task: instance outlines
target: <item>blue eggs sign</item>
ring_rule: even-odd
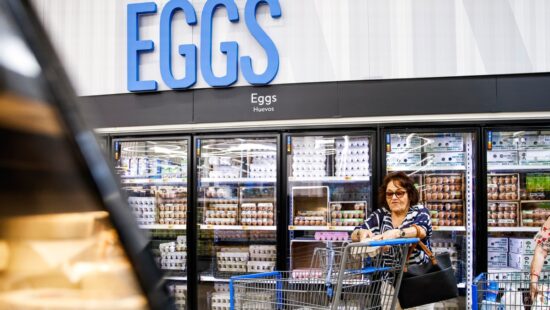
[[[183,44],[178,47],[179,54],[185,58],[185,77],[178,79],[172,74],[171,53],[171,25],[174,14],[180,9],[184,14],[187,24],[192,26],[197,25],[197,18],[195,9],[188,0],[170,0],[163,6],[160,18],[159,61],[161,75],[165,84],[172,89],[185,89],[194,85],[197,80],[197,47],[200,52],[200,70],[205,81],[212,87],[227,87],[237,82],[239,63],[241,72],[248,83],[254,85],[264,85],[270,83],[277,75],[279,64],[279,55],[276,47],[271,39],[260,26],[256,19],[256,10],[262,5],[269,5],[271,18],[279,18],[281,14],[281,8],[278,0],[247,0],[244,12],[244,18],[248,30],[265,51],[267,58],[267,67],[263,73],[253,72],[251,56],[239,56],[239,42],[231,41],[220,43],[220,50],[227,56],[226,73],[223,77],[214,75],[212,67],[212,22],[214,14],[217,9],[226,9],[230,23],[238,23],[240,19],[237,6],[233,0],[208,0],[203,7],[200,27],[200,47],[193,44]],[[153,2],[138,3],[128,4],[127,9],[127,87],[130,92],[157,91],[158,85],[156,80],[140,80],[139,73],[139,56],[143,53],[151,52],[156,48],[153,40],[140,40],[139,35],[139,21],[140,15],[157,14],[157,5]]]

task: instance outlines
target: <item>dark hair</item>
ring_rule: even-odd
[[[411,206],[418,204],[419,200],[419,193],[414,184],[414,182],[408,175],[403,172],[394,172],[387,175],[384,179],[379,189],[378,194],[378,198],[379,206],[389,209],[386,198],[386,190],[389,183],[393,181],[397,183],[401,186],[406,189],[409,200]]]

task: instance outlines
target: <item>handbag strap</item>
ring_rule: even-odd
[[[437,264],[437,260],[435,256],[431,250],[420,240],[419,241],[419,242],[410,246],[406,259],[407,264],[409,260],[412,253],[417,247],[418,246],[427,254],[432,264],[435,265]],[[420,230],[420,226],[414,224],[410,226],[415,228],[417,233],[417,237],[419,237],[421,232]],[[405,268],[404,270],[406,273],[407,269],[407,265],[405,265]]]

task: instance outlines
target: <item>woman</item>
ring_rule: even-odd
[[[379,189],[378,198],[380,207],[372,213],[361,227],[356,228],[352,234],[352,241],[356,242],[368,237],[376,240],[383,239],[408,238],[420,238],[431,250],[430,241],[432,231],[431,218],[428,209],[418,204],[419,198],[419,194],[412,179],[402,172],[395,172],[387,175]],[[412,253],[408,263],[411,264],[420,264],[429,263],[429,259],[428,255],[418,248]],[[433,304],[420,307],[416,307],[416,309],[433,309]],[[418,230],[411,225],[419,226]]]
[[[535,302],[536,298],[539,293],[539,288],[537,284],[539,280],[541,271],[546,257],[550,249],[550,216],[546,221],[543,226],[536,235],[534,239],[536,244],[535,248],[534,255],[531,266],[530,277],[530,290],[532,301]]]

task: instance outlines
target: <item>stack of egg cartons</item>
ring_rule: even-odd
[[[273,271],[275,269],[276,257],[276,246],[270,245],[250,245],[249,250],[250,256],[247,265],[248,272],[252,272],[256,273],[267,272]]]
[[[176,242],[161,243],[159,246],[161,257],[160,263],[161,269],[172,270],[179,270],[184,271],[186,268],[186,236],[177,236]]]
[[[185,310],[186,308],[186,299],[187,289],[186,285],[176,284],[172,284],[168,286],[171,296],[173,296],[175,301],[175,305],[177,310]]]
[[[533,238],[509,238],[509,250],[508,263],[511,268],[519,269],[523,271],[529,271],[533,259],[536,243]],[[543,271],[550,271],[550,257],[547,257],[543,264]]]
[[[325,145],[323,144],[316,143],[316,137],[295,137],[293,140],[292,175],[297,178],[305,178],[326,177],[326,152]]]
[[[488,240],[488,269],[500,269],[508,267],[508,238],[504,237],[489,237]]]
[[[276,156],[276,152],[263,152],[253,157],[251,162],[249,165],[249,178],[276,178],[277,169]]]
[[[367,138],[351,138],[353,139],[336,140],[336,169],[335,173],[337,177],[354,176],[369,176],[369,142]]]
[[[134,214],[139,225],[151,225],[155,224],[157,215],[156,208],[156,201],[155,197],[129,197],[128,202]]]
[[[214,310],[229,310],[230,308],[230,301],[229,284],[215,283],[214,287],[215,291],[211,294],[211,309]]]

